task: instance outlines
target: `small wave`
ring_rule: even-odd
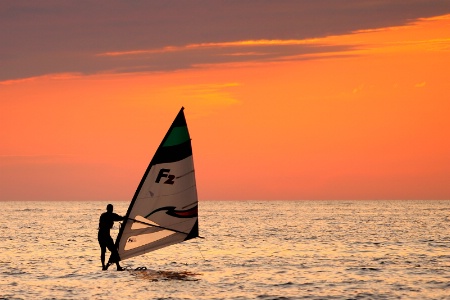
[[[57,278],[63,279],[72,278],[81,277],[81,275],[74,273],[70,273],[68,274],[62,275],[60,276],[55,277]]]
[[[23,270],[15,268],[10,268],[12,269],[7,269],[2,272],[3,274],[8,275],[21,275],[26,274],[28,273]]]
[[[14,210],[17,212],[42,212],[45,210],[41,208],[26,208],[24,209],[20,209]]]
[[[289,282],[278,284],[274,284],[274,286],[288,286],[296,284],[294,283],[289,281]]]
[[[373,267],[362,267],[361,270],[374,271],[381,271],[381,269]]]
[[[366,272],[367,271],[381,271],[381,269],[380,268],[372,267],[349,267],[351,268],[346,268],[346,271],[350,271],[361,270]]]
[[[259,299],[276,300],[287,300],[294,299],[294,298],[282,296],[264,295],[266,294],[262,295],[258,295],[257,298]]]

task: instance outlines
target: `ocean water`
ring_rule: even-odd
[[[450,299],[450,201],[231,201],[204,201],[199,203],[200,232],[204,239],[195,239],[121,262],[131,270],[118,272],[112,267],[107,271],[101,271],[100,252],[96,238],[99,215],[105,210],[106,202],[0,202],[0,299],[319,299]],[[113,203],[118,214],[125,214],[128,202]],[[146,267],[146,270],[134,271],[136,267]]]

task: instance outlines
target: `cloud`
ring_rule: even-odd
[[[75,73],[90,74],[102,72],[130,72],[154,70],[170,70],[190,67],[199,63],[213,62],[212,55],[207,59],[201,59],[208,50],[222,48],[214,53],[217,61],[227,61],[225,57],[239,57],[243,59],[269,59],[274,56],[274,51],[290,53],[295,46],[297,51],[318,51],[318,46],[308,48],[308,45],[249,45],[243,52],[239,41],[303,41],[313,38],[344,34],[361,30],[403,25],[416,19],[436,16],[450,13],[449,1],[435,0],[388,1],[371,0],[363,1],[358,0],[338,1],[333,0],[315,1],[305,0],[253,1],[197,0],[187,1],[165,0],[127,2],[118,0],[74,1],[43,0],[39,1],[2,1],[0,5],[0,41],[0,81],[58,73]],[[128,56],[135,51],[140,51],[141,61]],[[110,54],[99,58],[98,53]],[[143,61],[143,55],[152,55]]]
[[[414,87],[418,88],[422,88],[426,86],[426,82],[421,82],[414,85],[416,86]]]
[[[239,105],[241,102],[236,97],[233,92],[235,88],[240,86],[240,84],[232,82],[227,83],[194,84],[188,85],[180,85],[153,90],[154,94],[151,96],[158,99],[183,99],[183,105],[188,106],[198,114],[205,115],[219,108],[226,107],[233,105]],[[174,107],[178,107],[180,103],[173,103]]]
[[[208,43],[192,44],[181,46],[167,46],[163,48],[158,49],[142,50],[137,50],[117,52],[109,52],[97,54],[100,56],[126,56],[143,55],[160,53],[177,52],[192,50],[222,48],[249,47],[255,46],[259,47],[264,46],[285,46],[314,44],[318,39],[291,40],[278,40],[258,40],[236,41],[230,42],[212,43]]]

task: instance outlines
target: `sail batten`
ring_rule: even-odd
[[[134,222],[141,223],[139,224],[147,225],[153,227],[162,229],[174,232],[188,235],[190,233],[180,232],[182,231],[177,231],[177,230],[164,227],[153,224],[152,224],[145,222],[134,219],[128,219],[131,220]]]
[[[145,172],[127,211],[126,217],[117,237],[116,244],[121,260],[143,254],[193,238],[198,237],[198,202],[192,151],[191,140],[182,107],[178,114],[167,132]]]

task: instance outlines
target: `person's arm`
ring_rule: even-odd
[[[125,219],[125,217],[123,216],[121,216],[115,213],[113,213],[114,222],[115,221],[121,221]]]

